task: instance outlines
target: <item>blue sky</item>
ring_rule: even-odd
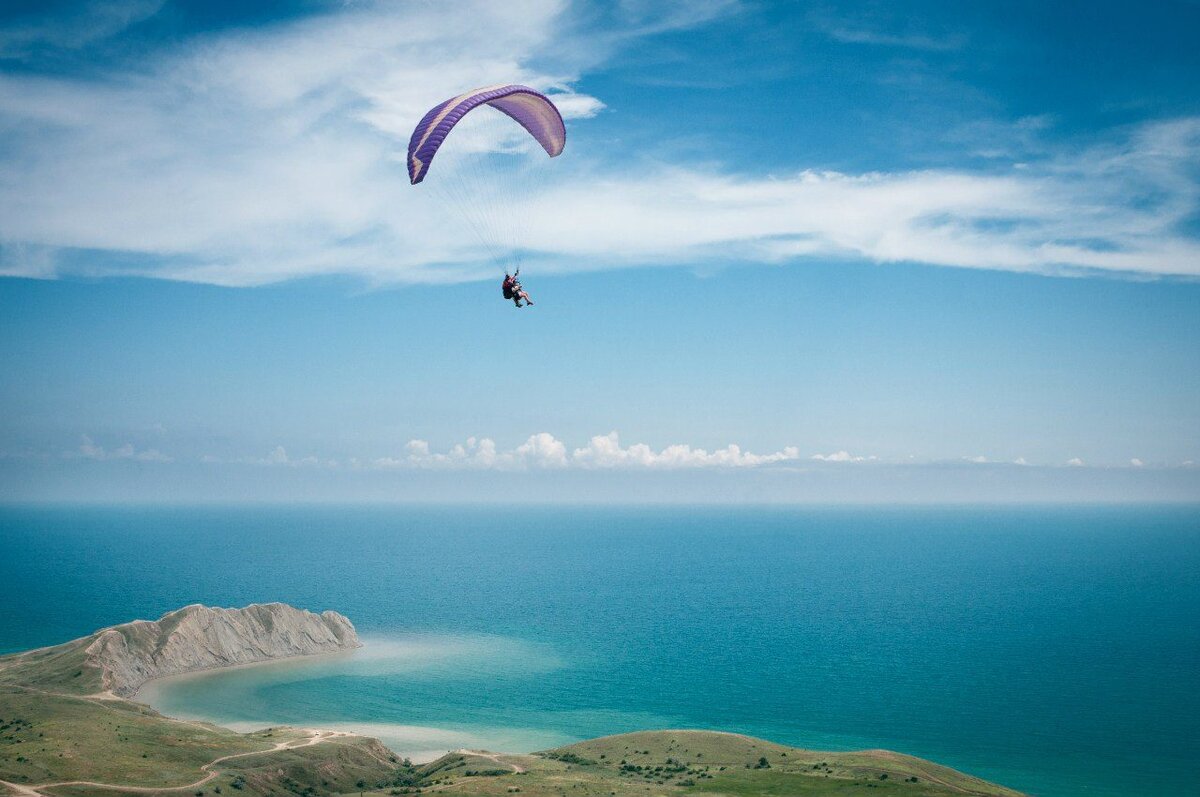
[[[1198,3],[1093,4],[1084,15],[1068,4],[700,3],[291,3],[114,2],[8,3],[0,13],[0,451],[0,498],[11,500],[499,499],[514,485],[535,500],[1194,500],[1200,497],[1200,178],[1200,55],[1189,33],[1200,27]],[[497,297],[497,269],[458,218],[407,182],[403,161],[408,132],[428,106],[470,87],[510,80],[550,91],[568,118],[568,149],[519,199],[535,309],[516,311]]]

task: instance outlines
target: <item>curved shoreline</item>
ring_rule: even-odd
[[[147,679],[130,695],[126,697],[113,694],[109,691],[98,693],[94,696],[110,695],[114,698],[140,702],[153,708],[151,704],[135,700],[147,686],[158,683],[169,682],[175,680],[184,680],[197,676],[242,670],[288,662],[297,662],[314,659],[324,659],[340,656],[348,656],[365,647],[361,642],[356,647],[340,650],[307,654],[299,654],[270,658],[257,661],[234,664],[216,665],[156,676]]]

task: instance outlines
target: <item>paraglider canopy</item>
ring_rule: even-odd
[[[518,123],[537,141],[550,157],[555,157],[563,151],[566,139],[566,132],[562,117],[555,105],[544,95],[528,87],[514,84],[505,84],[476,89],[449,99],[429,110],[414,130],[409,142],[407,163],[411,184],[416,185],[424,179],[435,155],[451,131],[466,114],[482,105],[488,105],[500,111]]]

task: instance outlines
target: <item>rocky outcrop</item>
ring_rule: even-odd
[[[135,621],[98,631],[86,649],[86,663],[100,670],[103,687],[117,695],[131,697],[146,681],[159,677],[226,666],[252,663],[287,657],[335,652],[361,646],[352,623],[344,616],[332,611],[316,614],[281,603],[255,604],[239,609],[214,608],[196,604],[169,613],[156,621]]]

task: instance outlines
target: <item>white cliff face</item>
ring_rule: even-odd
[[[169,613],[156,621],[135,621],[99,631],[86,650],[88,663],[101,669],[103,687],[120,696],[132,696],[148,679],[225,666],[251,663],[286,657],[334,652],[362,646],[352,623],[344,616],[332,611],[316,614],[280,603],[250,605],[240,609],[213,608],[195,604]]]

